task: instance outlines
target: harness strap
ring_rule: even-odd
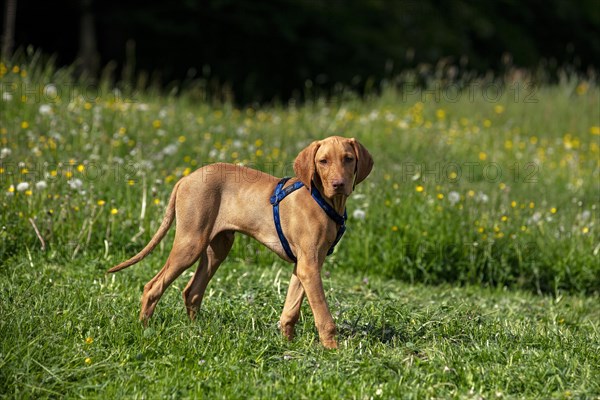
[[[290,186],[285,189],[283,189],[284,184],[291,178],[288,177],[281,179],[276,187],[273,195],[270,199],[270,202],[273,206],[273,216],[276,230],[282,246],[287,256],[296,264],[297,260],[291,249],[290,245],[283,232],[281,225],[279,210],[279,203],[288,195],[294,191],[302,187],[303,183],[299,181]]]
[[[284,189],[283,187],[290,178],[287,177],[280,180],[276,187],[273,196],[270,197],[270,202],[273,206],[273,214],[275,227],[282,246],[287,256],[296,264],[297,260],[291,249],[290,245],[283,232],[279,212],[279,203],[288,195],[304,186],[302,182],[298,181]],[[343,216],[339,215],[325,200],[317,189],[313,186],[310,194],[313,198],[330,218],[340,225],[335,239],[327,254],[331,255],[335,247],[345,232],[346,228],[345,224],[347,217],[346,209]]]

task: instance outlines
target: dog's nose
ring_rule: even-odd
[[[334,190],[340,190],[344,188],[345,187],[345,183],[344,180],[340,179],[336,179],[332,181],[332,186]]]

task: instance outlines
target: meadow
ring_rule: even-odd
[[[69,70],[58,70],[34,57],[20,63],[0,63],[0,208],[0,398],[76,397],[177,398],[447,398],[600,398],[600,262],[599,206],[600,202],[600,93],[596,81],[565,74],[558,83],[533,85],[526,81],[492,79],[450,84],[433,80],[424,91],[408,83],[400,88],[390,85],[364,98],[345,90],[331,97],[309,96],[306,101],[251,107],[208,99],[192,85],[163,94],[151,89],[117,89],[107,78],[94,85],[73,81]],[[105,270],[139,251],[157,229],[174,182],[200,166],[219,161],[244,164],[279,176],[291,175],[295,155],[311,141],[334,134],[358,138],[375,158],[375,170],[348,200],[348,232],[324,265],[323,275],[328,299],[339,329],[340,350],[328,352],[319,346],[309,307],[305,303],[294,343],[282,340],[276,326],[292,267],[241,234],[210,287],[197,321],[188,322],[180,295],[193,267],[166,292],[147,330],[137,322],[142,287],[161,267],[170,249],[171,235],[142,263],[115,275],[105,276]]]

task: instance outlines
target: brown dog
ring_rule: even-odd
[[[200,306],[207,285],[232,247],[235,231],[241,232],[258,240],[286,261],[294,262],[283,246],[274,223],[273,206],[270,201],[278,182],[277,178],[259,171],[230,164],[219,163],[203,167],[177,182],[172,192],[162,224],[146,247],[136,255],[109,270],[115,272],[139,262],[153,250],[166,234],[175,218],[177,221],[174,242],[166,263],[159,273],[144,286],[140,318],[146,325],[165,289],[185,270],[198,260],[200,265],[182,293],[189,317],[193,319]],[[287,196],[279,205],[281,228],[293,254],[297,258],[280,321],[282,333],[289,339],[293,338],[294,326],[299,317],[301,303],[306,292],[322,344],[328,348],[337,348],[335,325],[327,304],[320,274],[325,257],[337,238],[340,226],[328,215],[311,194],[311,189],[318,191],[322,199],[339,214],[344,214],[346,200],[353,190],[354,186],[364,180],[372,169],[373,161],[369,153],[357,140],[334,136],[312,143],[297,156],[294,165],[296,176],[287,185],[300,181],[305,186]]]

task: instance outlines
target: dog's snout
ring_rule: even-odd
[[[344,188],[345,186],[345,181],[342,179],[336,179],[332,181],[332,186],[334,190],[339,190]]]

